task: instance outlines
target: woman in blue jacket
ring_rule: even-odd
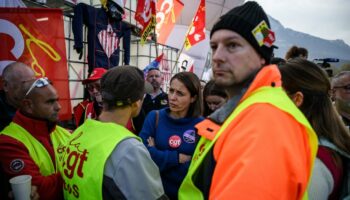
[[[187,172],[193,152],[194,152],[197,139],[198,139],[195,130],[194,125],[203,120],[202,113],[202,96],[200,86],[200,81],[194,73],[186,72],[180,72],[172,77],[170,83],[170,87],[168,95],[169,103],[169,108],[165,108],[158,111],[151,111],[146,118],[142,129],[139,135],[148,149],[152,158],[159,168],[165,192],[170,199],[177,199],[177,195],[179,187]]]

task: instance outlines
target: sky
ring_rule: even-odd
[[[350,46],[350,0],[255,0],[263,7],[266,13],[281,23],[285,27],[290,28],[296,31],[303,32],[311,35],[330,40],[341,39]]]

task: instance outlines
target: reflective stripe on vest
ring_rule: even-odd
[[[0,133],[13,138],[21,142],[28,150],[30,156],[39,168],[41,175],[48,176],[55,173],[57,168],[54,165],[50,155],[44,146],[27,131],[19,125],[13,122],[12,122]],[[55,130],[50,134],[51,141],[52,141],[55,154],[55,159],[57,164],[59,157],[58,159],[58,155],[57,151],[58,147],[67,140],[70,135],[69,132],[62,128],[63,127],[56,126]]]
[[[88,119],[77,129],[76,129],[67,143],[64,148],[63,162],[59,162],[59,169],[64,181],[64,195],[65,199],[102,199],[102,188],[105,163],[112,152],[121,141],[127,138],[134,138],[141,141],[138,137],[133,134],[124,127],[113,123],[105,123],[90,119]]]
[[[316,156],[318,142],[317,137],[309,122],[298,108],[296,108],[294,104],[284,92],[281,87],[261,87],[252,93],[249,97],[239,104],[233,112],[225,121],[215,136],[213,140],[211,140],[201,137],[201,138],[197,145],[187,174],[179,189],[179,198],[184,200],[188,199],[197,200],[204,199],[208,199],[209,197],[204,198],[202,192],[193,184],[192,178],[198,168],[201,164],[206,155],[214,145],[216,141],[229,124],[244,110],[251,105],[258,103],[266,103],[271,104],[283,111],[291,115],[301,124],[306,128],[308,135],[311,152],[311,162],[310,177],[312,171],[314,160]],[[303,199],[308,199],[307,190],[306,190],[303,196]]]

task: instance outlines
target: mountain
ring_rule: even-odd
[[[285,28],[280,22],[270,16],[269,18],[272,30],[275,32],[276,37],[276,41],[275,45],[279,48],[274,50],[275,56],[278,57],[284,58],[286,53],[290,47],[294,45],[302,47],[308,49],[309,55],[309,61],[318,58],[337,58],[343,60],[350,60],[350,46],[346,44],[343,40],[328,40],[317,37],[304,33],[293,30],[289,28]]]

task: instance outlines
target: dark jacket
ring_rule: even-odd
[[[146,115],[151,111],[154,110],[159,110],[163,108],[168,107],[168,97],[167,93],[163,92],[162,92],[154,98],[152,100],[152,98],[150,94],[146,94],[146,95],[143,102],[142,108],[144,111]]]
[[[142,138],[143,142],[149,151],[152,158],[159,168],[161,175],[162,181],[166,195],[171,199],[178,199],[177,194],[181,183],[187,172],[190,162],[183,163],[179,163],[179,154],[181,153],[192,156],[195,149],[196,141],[197,137],[194,126],[203,120],[203,117],[189,117],[174,119],[169,115],[170,110],[169,108],[165,108],[160,110],[159,109],[158,124],[155,123],[156,119],[156,111],[150,112],[147,116],[139,136]],[[148,146],[147,138],[153,137],[155,141],[155,146],[153,147]]]
[[[17,109],[7,103],[6,100],[5,92],[2,90],[0,90],[0,131],[4,129],[12,120],[15,114],[16,110]]]
[[[119,47],[120,39],[123,38],[124,59],[122,63],[128,65],[130,60],[130,34],[131,34],[129,26],[123,21],[118,22],[109,18],[106,11],[102,8],[97,8],[83,3],[79,3],[74,9],[74,16],[72,24],[73,31],[75,44],[74,47],[76,49],[83,48],[83,24],[87,26],[88,30],[88,57],[89,73],[91,73],[94,68],[101,67],[108,69],[119,65],[119,55],[120,51]],[[102,41],[106,41],[107,36],[111,36],[115,39],[108,40],[109,45],[112,50],[110,53],[110,57],[106,55],[109,53],[105,50],[107,49],[102,46],[108,46],[103,44],[108,44]],[[108,30],[109,24],[111,25],[111,30]]]
[[[136,134],[137,132],[138,134],[141,130],[145,119],[148,113],[153,110],[159,110],[168,107],[168,97],[167,93],[166,93],[162,91],[162,92],[152,99],[152,97],[150,94],[146,94],[143,101],[142,108],[138,116],[134,118],[133,117],[133,122]]]

